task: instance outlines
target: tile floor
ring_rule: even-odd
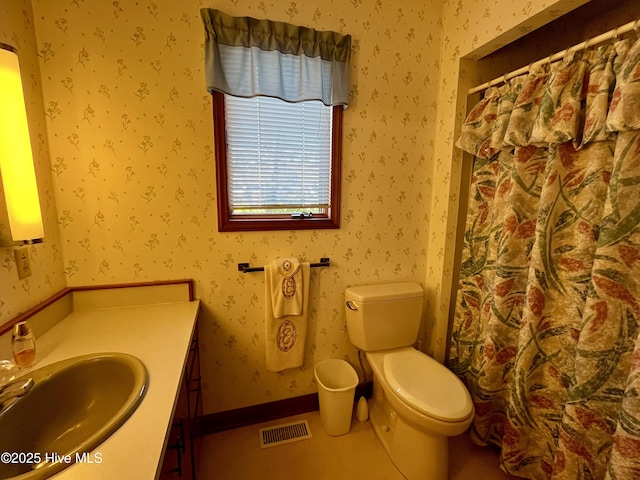
[[[197,474],[197,480],[273,480],[282,478],[301,480],[349,480],[356,479],[379,480],[403,480],[404,478],[396,469],[380,444],[369,422],[359,422],[354,418],[349,434],[331,438],[322,429],[319,412],[316,411],[287,418],[204,436],[201,444]],[[498,453],[491,448],[474,446],[466,434],[450,439],[450,480],[503,480],[516,479],[500,471],[498,464]],[[291,422],[306,418],[309,422],[312,438],[268,448],[260,448],[259,428]]]

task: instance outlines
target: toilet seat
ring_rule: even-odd
[[[443,421],[456,422],[467,419],[473,412],[472,400],[466,388],[459,378],[444,366],[432,358],[412,348],[408,348],[387,353],[384,357],[383,364],[383,370],[389,386],[405,401],[424,414]]]

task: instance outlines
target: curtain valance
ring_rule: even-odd
[[[207,89],[241,97],[268,96],[291,102],[319,100],[328,105],[347,105],[349,90],[349,65],[351,50],[351,36],[328,31],[320,31],[287,23],[256,19],[249,17],[232,17],[218,10],[202,8],[201,13],[205,29],[205,62]]]
[[[461,149],[480,158],[488,159],[501,151],[510,151],[519,146],[542,146],[552,143],[572,142],[576,149],[585,148],[589,143],[611,139],[615,133],[640,128],[640,85],[637,72],[639,61],[637,56],[638,44],[632,49],[632,42],[625,40],[602,46],[595,50],[572,53],[549,69],[539,67],[529,74],[514,78],[501,87],[488,88],[485,97],[475,105],[465,121],[457,145]]]

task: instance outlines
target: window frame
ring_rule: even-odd
[[[219,232],[321,229],[336,229],[340,227],[341,168],[342,158],[342,140],[343,106],[339,105],[333,106],[331,152],[331,205],[325,213],[302,218],[293,218],[287,214],[232,214],[229,202],[227,164],[226,122],[224,94],[214,90],[212,94],[215,150],[218,226]]]

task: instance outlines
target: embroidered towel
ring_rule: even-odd
[[[299,315],[302,313],[303,299],[303,278],[300,266],[300,262],[295,258],[285,258],[273,261],[269,266],[268,274],[271,282],[271,301],[274,317],[278,318],[288,315]],[[266,266],[264,271],[267,272]]]
[[[275,290],[271,281],[278,276],[272,273],[273,263],[265,266],[265,317],[266,351],[266,367],[269,372],[278,372],[286,369],[300,367],[303,363],[307,325],[310,270],[309,262],[299,263],[300,280],[296,282],[296,288],[300,290],[301,306],[300,315],[286,315],[275,318],[273,304],[271,298]],[[277,293],[282,294],[281,288]]]

